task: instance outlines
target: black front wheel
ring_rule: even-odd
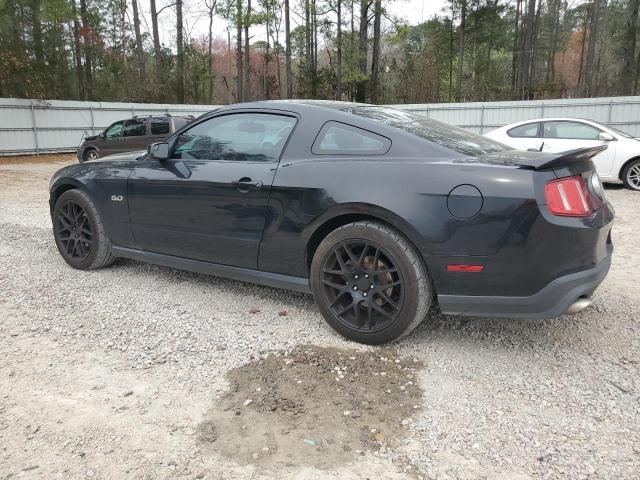
[[[111,253],[110,243],[106,237],[103,225],[99,215],[93,203],[87,193],[74,189],[63,193],[56,202],[52,215],[54,237],[59,251],[65,261],[74,268],[85,270],[99,268],[112,263],[114,259]]]
[[[382,344],[409,334],[427,315],[432,299],[431,285],[423,262],[415,248],[397,231],[385,225],[373,222],[355,222],[339,228],[329,234],[319,246],[314,256],[311,268],[311,284],[315,299],[325,319],[338,332],[349,339],[368,344]]]

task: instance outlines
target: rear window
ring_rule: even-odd
[[[470,156],[476,156],[512,149],[507,146],[495,141],[460,128],[431,119],[415,113],[382,107],[356,107],[350,110],[353,114],[374,120],[380,121],[392,127],[400,129],[462,154]]]
[[[360,154],[384,154],[389,150],[391,143],[387,138],[359,128],[339,122],[332,121],[326,123],[321,130],[312,147],[312,153],[317,154],[357,155]]]

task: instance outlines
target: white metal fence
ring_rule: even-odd
[[[0,98],[0,155],[4,155],[75,151],[84,137],[99,133],[113,122],[136,115],[148,115],[162,113],[177,115],[199,115],[211,110],[216,106],[58,101],[44,101]],[[512,122],[542,117],[565,117],[588,118],[623,130],[640,138],[640,96],[630,97],[612,97],[602,98],[448,104],[418,104],[394,105],[394,107],[413,111],[435,119],[466,128],[478,133],[484,133]]]

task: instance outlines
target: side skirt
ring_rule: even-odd
[[[128,248],[113,246],[112,251],[116,257],[124,258],[192,272],[222,277],[230,279],[311,294],[309,279],[261,271],[218,264],[168,255],[149,252]]]

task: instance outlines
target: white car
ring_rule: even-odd
[[[606,144],[608,148],[593,158],[598,174],[604,182],[622,182],[630,189],[640,191],[640,140],[618,130],[589,120],[570,118],[542,118],[514,123],[486,133],[485,136],[520,150],[536,150],[555,153],[585,147],[590,147]]]

